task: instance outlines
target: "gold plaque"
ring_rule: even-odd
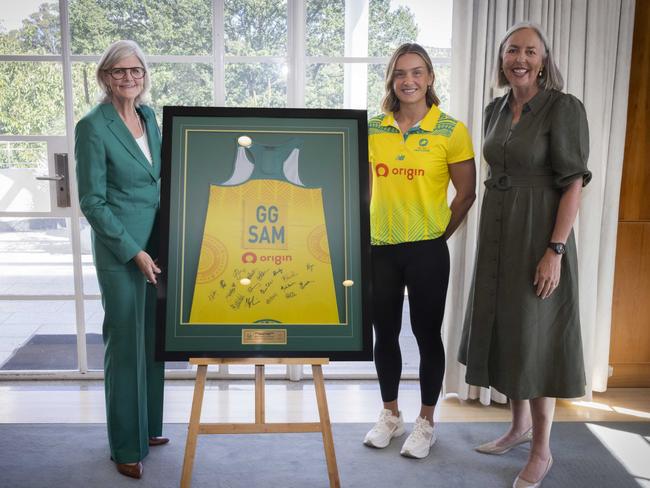
[[[246,345],[261,344],[280,344],[287,345],[287,329],[242,329],[242,344]]]

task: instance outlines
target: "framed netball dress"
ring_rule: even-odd
[[[347,110],[164,107],[163,163],[160,222],[161,244],[159,263],[163,271],[159,286],[157,352],[159,360],[183,360],[192,357],[324,357],[334,360],[370,360],[372,339],[369,312],[369,196],[366,111]]]

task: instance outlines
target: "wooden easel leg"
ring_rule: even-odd
[[[329,478],[330,482],[330,488],[340,488],[340,482],[333,440],[327,402],[323,376],[321,365],[312,365],[313,378],[321,424],[321,428]]]
[[[265,419],[265,366],[263,365],[255,365],[255,424],[265,424]]]
[[[182,471],[181,484],[181,488],[190,488],[191,484],[192,473],[196,450],[198,437],[201,413],[207,373],[207,365],[198,365],[197,372],[188,433],[186,444],[185,454]]]

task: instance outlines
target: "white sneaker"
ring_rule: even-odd
[[[414,428],[412,432],[406,440],[401,450],[400,454],[407,457],[418,458],[420,459],[428,456],[430,448],[436,441],[436,437],[433,426],[429,422],[429,421],[419,416],[415,421]]]
[[[402,414],[400,411],[399,417],[394,416],[391,411],[387,409],[383,409],[380,414],[379,420],[371,430],[365,436],[363,443],[368,446],[378,448],[384,448],[388,446],[392,438],[401,436],[405,432]]]

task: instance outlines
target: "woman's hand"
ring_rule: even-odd
[[[161,269],[156,265],[155,261],[151,258],[149,254],[144,251],[141,251],[133,258],[136,264],[149,283],[156,285],[157,283],[157,279],[156,275],[161,273]]]
[[[550,296],[555,290],[559,284],[561,271],[561,263],[562,255],[557,254],[548,248],[539,262],[536,269],[535,276],[533,284],[536,288],[536,295],[541,298],[544,299]]]
[[[456,192],[456,194],[450,205],[451,217],[444,235],[445,240],[448,240],[462,222],[476,198],[475,190],[476,182],[476,171],[474,158],[454,164],[448,165],[449,175]]]

